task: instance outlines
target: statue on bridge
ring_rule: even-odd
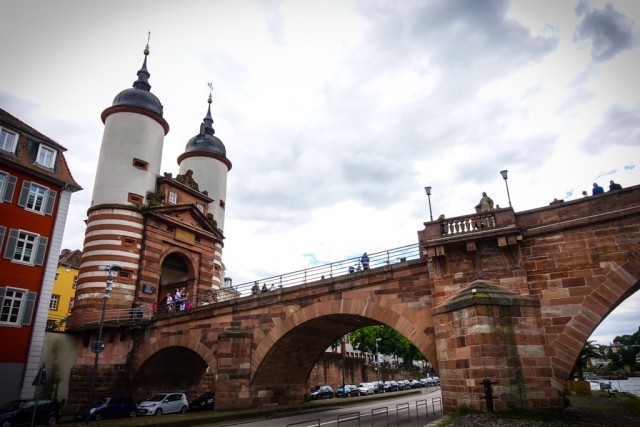
[[[479,204],[475,206],[476,211],[477,213],[493,211],[494,209],[494,203],[492,199],[488,196],[487,196],[486,192],[483,192],[482,195],[483,196],[480,200]]]
[[[193,179],[193,172],[190,168],[184,175],[180,174],[177,175],[176,178],[177,181],[190,187],[195,190],[199,191],[199,186],[197,182]]]

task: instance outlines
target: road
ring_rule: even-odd
[[[278,417],[263,418],[251,420],[236,420],[232,422],[209,424],[201,424],[197,427],[245,426],[274,427],[315,427],[390,426],[422,427],[438,418],[442,417],[439,386],[436,390],[423,389],[423,393],[401,394],[389,393],[387,399],[381,399],[379,394],[375,400],[367,397],[325,400],[316,408],[297,413],[293,415],[289,414]],[[354,399],[362,403],[354,405]]]

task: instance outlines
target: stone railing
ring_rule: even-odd
[[[439,219],[435,221],[424,223],[425,228],[422,233],[423,239],[430,240],[459,236],[502,228],[515,226],[515,216],[511,207],[487,212],[470,214],[456,217]]]
[[[488,212],[486,213],[478,213],[471,216],[465,216],[448,219],[439,220],[442,236],[458,235],[459,234],[475,232],[496,228],[496,221],[494,212]]]

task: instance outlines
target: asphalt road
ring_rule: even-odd
[[[441,395],[439,387],[433,390],[423,389],[422,393],[401,394],[391,393],[376,396],[343,399],[335,399],[320,401],[318,407],[295,413],[288,413],[281,416],[273,416],[266,418],[238,420],[216,423],[208,423],[198,424],[198,427],[245,426],[274,427],[315,427],[392,426],[422,427],[435,420],[442,417]],[[360,403],[354,405],[354,400]]]

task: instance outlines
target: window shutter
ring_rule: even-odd
[[[28,292],[21,321],[21,325],[30,325],[35,305],[35,302],[37,294],[36,292]]]
[[[4,299],[6,291],[6,288],[4,287],[0,287],[0,307],[4,306]]]
[[[48,190],[46,195],[47,201],[46,199],[45,214],[47,215],[51,215],[53,211],[55,204],[56,195],[56,191],[50,190]]]
[[[18,235],[19,231],[14,229],[10,229],[7,243],[4,254],[4,258],[9,259],[13,259],[17,242]]]
[[[23,183],[20,194],[18,202],[18,206],[25,207],[28,199],[28,195],[30,190],[31,184],[31,182],[27,181],[23,181]]]
[[[47,238],[40,236],[38,239],[37,247],[37,251],[35,256],[35,260],[34,264],[37,265],[43,265],[46,251],[47,248],[48,238]]]
[[[6,227],[0,226],[0,249],[1,249],[5,232],[6,231]]]
[[[9,175],[8,177],[7,184],[4,194],[2,196],[2,200],[5,202],[11,202],[12,200],[15,187],[17,181],[17,177]]]

